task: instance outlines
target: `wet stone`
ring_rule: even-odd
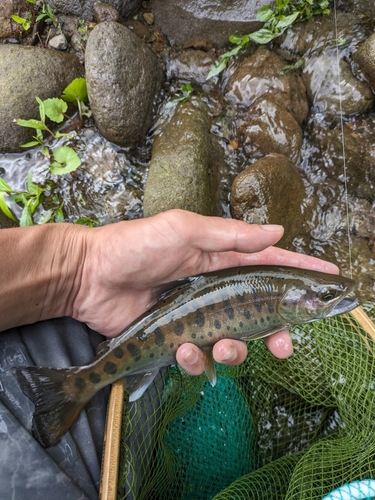
[[[357,51],[353,57],[354,61],[358,64],[362,72],[374,90],[375,88],[375,32],[361,45],[359,47]]]
[[[106,3],[98,1],[94,3],[94,13],[96,22],[99,23],[106,21],[115,21],[113,22],[119,21],[120,16],[118,10],[113,6]]]

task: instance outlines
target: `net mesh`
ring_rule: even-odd
[[[375,342],[349,314],[294,328],[291,332],[295,349],[293,356],[285,360],[273,358],[262,340],[250,342],[247,361],[238,367],[217,366],[218,382],[215,388],[210,387],[205,376],[188,377],[177,366],[170,369],[159,378],[142,399],[128,406],[123,415],[123,431],[118,498],[130,500],[208,500],[244,499],[265,500],[319,500],[336,488],[352,481],[375,477]],[[375,306],[366,308],[374,320]]]

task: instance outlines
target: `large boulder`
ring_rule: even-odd
[[[94,12],[94,5],[97,0],[48,0],[48,4],[59,12],[66,14],[78,16],[86,20],[94,20],[95,13]],[[105,0],[105,3],[115,8],[125,20],[136,14],[140,7],[143,0]]]
[[[362,72],[374,90],[375,90],[375,32],[359,47],[357,51],[353,57],[355,61],[359,66]]]
[[[157,129],[152,152],[152,156],[144,196],[144,215],[149,216],[173,208],[181,208],[205,215],[220,215],[218,195],[219,173],[221,158],[221,150],[215,139],[210,133],[210,121],[206,106],[200,99],[193,98],[190,102],[179,103],[171,120],[167,120],[162,127]]]
[[[337,60],[336,55],[332,54],[323,54],[310,58],[307,62],[303,72],[303,79],[305,83],[308,95],[313,105],[318,112],[329,115],[341,115],[341,113],[348,116],[361,113],[368,110],[373,106],[374,98],[370,85],[366,82],[358,80],[352,73],[350,65],[343,59]]]
[[[302,179],[297,169],[289,159],[279,154],[272,154],[262,158],[246,168],[236,177],[232,187],[231,200],[231,211],[234,218],[243,220],[249,223],[264,224],[280,224],[284,226],[285,232],[283,237],[279,244],[284,247],[290,248],[294,238],[299,236],[303,227],[302,205],[306,195]]]
[[[221,47],[229,44],[228,39],[231,34],[244,34],[255,31],[261,27],[262,23],[255,21],[257,11],[263,5],[272,4],[274,0],[223,0],[218,3],[211,0],[153,0],[153,11],[155,15],[155,22],[168,37],[172,44],[182,45],[189,39],[201,36],[210,39],[215,46]]]
[[[118,23],[109,21],[98,24],[89,36],[86,49],[86,75],[88,94],[93,116],[102,135],[110,141],[120,145],[130,147],[135,146],[142,141],[152,121],[154,100],[160,90],[163,77],[161,68],[155,55],[141,39],[124,26]]]
[[[39,106],[35,98],[36,96],[43,100],[54,97],[60,97],[64,89],[72,80],[83,75],[83,68],[76,56],[56,51],[27,46],[11,45],[0,45],[0,153],[21,151],[20,145],[30,141],[35,133],[33,129],[22,127],[13,123],[14,119],[20,118],[24,119],[39,118]]]

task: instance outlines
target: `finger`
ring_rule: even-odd
[[[204,355],[200,349],[196,345],[189,343],[185,343],[177,350],[176,357],[177,362],[185,372],[189,375],[200,375],[204,370]]]
[[[271,246],[263,251],[249,254],[232,252],[216,253],[211,254],[210,270],[212,271],[230,267],[252,265],[277,265],[309,269],[326,273],[339,274],[339,268],[334,264],[321,259]]]
[[[247,346],[244,342],[228,339],[223,339],[215,344],[213,348],[213,356],[216,361],[220,363],[233,366],[241,364],[246,358],[247,354]]]
[[[271,245],[275,244],[282,237],[284,230],[281,225],[264,225],[250,224],[234,219],[215,217],[202,216],[194,213],[178,210],[163,213],[164,217],[169,217],[174,224],[174,228],[180,232],[183,236],[195,246],[204,252],[225,252],[229,251],[244,252],[258,252]]]
[[[291,337],[288,330],[283,330],[270,336],[265,339],[266,344],[271,353],[278,358],[283,359],[287,358],[291,356],[293,352],[293,346],[292,342]]]

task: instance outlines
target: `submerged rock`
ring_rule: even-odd
[[[276,153],[282,154],[294,162],[296,162],[299,157],[303,139],[302,129],[292,115],[282,107],[282,104],[278,104],[272,100],[263,99],[255,102],[249,109],[247,117],[238,129],[238,134],[241,140],[241,144],[244,148],[248,156],[254,158],[259,158],[267,154]]]
[[[285,74],[278,73],[287,63],[284,59],[265,48],[261,47],[253,54],[249,57],[246,57],[237,67],[229,79],[226,86],[225,93],[225,97],[228,102],[232,104],[237,104],[247,107],[252,105],[257,99],[262,98],[267,99],[271,98],[281,103],[284,108],[289,111],[300,124],[305,121],[308,111],[308,104],[306,94],[306,90],[301,78],[294,70]]]
[[[149,216],[173,208],[181,208],[205,215],[219,215],[219,168],[221,161],[221,150],[214,137],[210,133],[210,121],[206,107],[200,99],[194,98],[189,101],[178,105],[171,120],[157,130],[153,146],[150,168],[145,189],[144,202],[144,215]]]
[[[185,80],[189,82],[194,82],[200,84],[204,84],[208,73],[215,61],[213,55],[201,50],[185,50],[176,56],[171,58],[168,62],[167,69],[167,79],[176,78],[180,80]]]
[[[117,23],[108,21],[98,24],[89,36],[86,49],[86,76],[88,93],[90,104],[94,118],[100,131],[105,138],[119,145],[130,147],[135,146],[143,139],[152,122],[154,101],[161,87],[163,77],[157,58],[144,42],[127,28]]]
[[[60,97],[65,87],[77,77],[83,76],[83,68],[75,56],[57,51],[26,46],[20,46],[0,45],[0,153],[22,151],[21,144],[31,141],[35,131],[29,128],[22,127],[13,123],[13,119],[39,119],[39,106],[35,98],[36,96],[43,100],[54,97]]]
[[[303,73],[303,77],[309,97],[317,111],[324,114],[337,115],[341,114],[348,115],[359,114],[371,108],[374,102],[374,98],[370,86],[365,82],[361,82],[352,74],[350,65],[344,60],[340,58],[339,63],[335,55],[322,54],[308,60]]]
[[[248,223],[263,224],[282,224],[286,231],[279,245],[290,249],[294,237],[299,237],[303,226],[302,207],[305,196],[305,191],[302,179],[295,165],[287,157],[277,154],[273,154],[264,157],[249,166],[236,177],[232,187],[231,200],[231,211],[234,218],[243,220]]]
[[[224,0],[218,3],[207,0],[153,0],[153,11],[155,15],[155,22],[168,37],[172,44],[182,45],[191,38],[200,37],[208,38],[216,46],[222,47],[229,44],[228,38],[232,34],[242,34],[253,32],[261,27],[262,23],[255,21],[256,13],[261,6],[271,4],[272,0]]]
[[[375,32],[360,46],[356,52],[353,57],[354,61],[358,64],[362,72],[374,90],[375,92]]]

